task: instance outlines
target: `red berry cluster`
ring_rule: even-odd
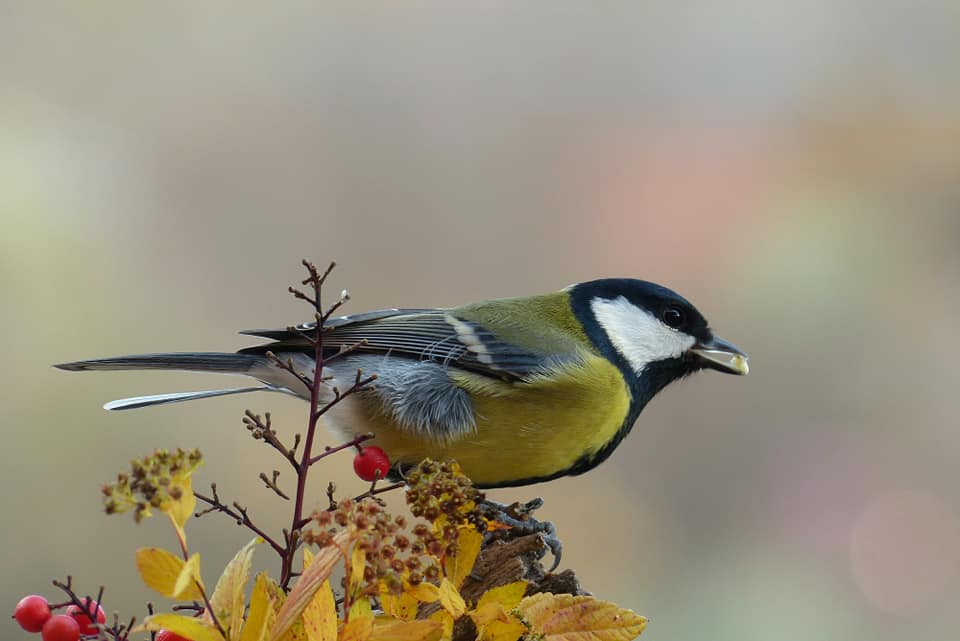
[[[358,445],[359,453],[354,457],[353,465],[355,472],[362,480],[370,482],[377,480],[386,478],[390,468],[390,459],[381,447],[374,446],[360,447]]]
[[[98,624],[105,623],[105,613],[98,603],[83,600],[83,609],[77,605],[69,605],[65,614],[54,615],[46,598],[39,595],[29,595],[20,600],[16,607],[13,615],[21,627],[28,632],[40,632],[44,641],[78,641],[81,636],[96,636],[99,632]],[[96,625],[89,617],[95,606]]]

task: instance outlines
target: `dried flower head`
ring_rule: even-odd
[[[153,509],[164,511],[174,502],[179,501],[185,494],[190,492],[190,476],[202,463],[202,455],[199,450],[184,450],[179,448],[171,452],[166,450],[157,450],[151,455],[132,460],[130,474],[120,473],[115,483],[104,485],[102,489],[105,510],[107,514],[122,513],[133,510],[136,523],[150,516]]]
[[[373,498],[356,501],[346,499],[331,505],[330,510],[315,512],[312,517],[317,530],[304,532],[304,543],[321,546],[327,545],[338,528],[348,528],[355,533],[356,549],[363,552],[363,568],[354,569],[356,575],[344,585],[356,585],[357,594],[374,596],[385,590],[398,595],[405,585],[416,585],[426,580],[437,584],[442,576],[441,568],[445,557],[456,553],[456,544],[460,528],[473,526],[483,530],[485,524],[476,505],[484,496],[475,489],[456,463],[425,461],[408,476],[407,501],[414,516],[427,517],[427,521],[410,524],[404,516],[393,516]]]
[[[477,505],[485,498],[482,492],[476,489],[455,461],[438,462],[427,459],[407,475],[406,480],[408,484],[407,501],[413,515],[423,517],[432,523],[435,532],[441,540],[447,543],[455,542],[457,528],[464,525],[472,525],[482,532],[485,528],[485,523]]]

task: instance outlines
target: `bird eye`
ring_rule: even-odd
[[[660,316],[663,323],[672,328],[677,329],[683,326],[686,320],[686,315],[683,310],[677,307],[672,306],[664,309]]]

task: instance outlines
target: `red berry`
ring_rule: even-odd
[[[362,479],[366,481],[372,481],[385,478],[390,469],[390,462],[388,457],[382,449],[376,446],[369,446],[361,449],[360,453],[354,458],[353,465],[356,474]]]
[[[48,602],[43,596],[37,595],[30,595],[21,599],[18,603],[15,609],[14,616],[20,626],[25,630],[29,632],[40,632],[45,622],[51,617],[51,613]]]
[[[67,609],[66,613],[74,618],[80,626],[81,634],[86,635],[94,635],[98,633],[98,629],[91,621],[87,613],[89,610],[89,601],[86,599],[83,600],[84,607],[82,609],[75,605],[70,605]],[[95,603],[96,607],[96,616],[97,622],[101,624],[105,623],[106,618],[103,610],[100,605]]]
[[[156,641],[191,641],[185,638],[170,631],[165,629],[159,631],[156,637]]]
[[[76,620],[71,616],[66,614],[59,614],[51,617],[42,627],[42,637],[43,641],[78,641],[80,637],[80,627]]]

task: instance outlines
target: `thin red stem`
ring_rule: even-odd
[[[310,459],[307,463],[307,465],[312,465],[322,459],[337,452],[353,447],[367,440],[373,439],[375,435],[371,433],[367,433],[359,436],[339,446],[327,448],[324,452]]]
[[[323,320],[321,297],[321,281],[315,281],[313,301],[316,313],[315,365],[310,394],[310,409],[309,420],[299,468],[293,516],[286,544],[286,555],[282,564],[280,585],[285,591],[292,577],[293,563],[297,548],[297,540],[302,527],[303,509],[308,472],[311,462],[312,449],[319,417],[316,409],[320,399],[323,365]]]

